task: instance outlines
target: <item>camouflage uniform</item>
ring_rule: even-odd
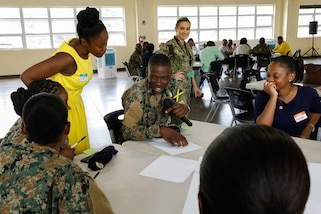
[[[161,46],[160,49],[158,53],[163,54],[169,57],[170,60],[173,73],[179,72],[182,71],[185,73],[185,80],[181,81],[177,81],[178,87],[184,92],[187,103],[188,105],[190,102],[190,97],[192,85],[191,78],[192,77],[188,77],[188,72],[193,71],[192,64],[193,66],[194,60],[193,53],[191,48],[190,47],[185,41],[183,46],[181,44],[176,36],[174,36],[174,38],[170,40],[166,43],[166,45]]]
[[[137,76],[138,74],[136,67],[136,65],[138,65],[142,64],[142,62],[140,53],[136,50],[135,50],[131,56],[128,63],[128,66],[131,76]]]
[[[271,52],[269,48],[266,44],[259,44],[255,46],[252,51],[253,55],[266,54],[266,55],[271,54]]]
[[[5,136],[4,138],[0,139],[0,147],[2,144],[9,143],[16,143],[16,141],[14,140],[24,134],[21,131],[22,118],[19,118],[13,125]],[[62,149],[69,145],[69,140],[67,136],[65,143],[61,145],[61,147]]]
[[[123,125],[121,129],[121,142],[128,140],[144,140],[151,139],[155,137],[161,137],[160,130],[160,126],[167,125],[171,122],[177,124],[182,122],[177,119],[172,121],[169,115],[164,112],[163,100],[165,99],[172,98],[177,92],[176,82],[175,79],[171,78],[169,84],[165,89],[162,94],[155,95],[149,85],[148,79],[146,77],[145,79],[135,84],[130,88],[125,91],[122,97],[122,104],[124,108],[125,112],[125,116],[123,121]],[[185,103],[184,96],[180,96],[178,102]]]
[[[78,166],[68,159],[62,156],[55,150],[47,146],[43,146],[35,143],[24,140],[18,143],[6,143],[2,145],[0,152],[0,186],[1,192],[0,209],[0,213],[93,213],[94,210],[89,190],[92,180],[87,173],[83,172]],[[106,213],[113,213],[107,211]]]
[[[14,141],[18,136],[22,135],[21,128],[22,119],[20,118],[19,118],[10,129],[8,133],[5,136],[5,137],[0,140],[0,146],[5,143],[10,142],[14,142]]]

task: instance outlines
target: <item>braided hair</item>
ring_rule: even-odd
[[[27,89],[21,87],[17,89],[17,91],[11,93],[11,100],[12,100],[15,112],[20,116],[22,116],[22,110],[24,105],[29,98],[36,94],[43,92],[54,94],[58,95],[60,89],[64,87],[59,83],[49,79],[45,79],[43,80],[39,80],[32,82],[29,84]]]
[[[96,8],[92,8],[88,7],[84,10],[81,10],[77,15],[77,21],[78,19],[77,28],[77,33],[79,37],[79,39],[83,38],[89,43],[90,43],[89,39],[98,35],[103,31],[107,29],[106,28],[102,21],[99,18],[99,12]]]

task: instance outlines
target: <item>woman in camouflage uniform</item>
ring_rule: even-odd
[[[201,97],[202,93],[198,86],[194,77],[194,72],[192,68],[194,61],[192,49],[190,47],[185,41],[189,36],[190,32],[190,27],[191,23],[187,17],[181,17],[177,22],[175,27],[176,35],[173,39],[169,40],[163,47],[162,45],[159,53],[166,55],[170,58],[173,75],[176,80],[177,80],[178,88],[184,92],[188,106],[190,102],[191,89],[193,85],[193,88],[195,97]]]

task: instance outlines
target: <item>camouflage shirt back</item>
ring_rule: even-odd
[[[92,203],[89,192],[89,179],[87,173],[83,172],[78,166],[68,159],[62,156],[56,151],[48,146],[44,146],[25,140],[18,144],[7,143],[2,145],[0,153],[0,186],[1,192],[0,209],[0,213],[93,213]]]

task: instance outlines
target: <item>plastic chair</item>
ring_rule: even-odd
[[[135,65],[138,74],[141,80],[142,79],[146,78],[146,66],[145,66],[141,64],[136,66]]]
[[[293,52],[293,57],[296,58],[297,57],[301,57],[301,49],[296,49],[294,53]]]
[[[208,83],[211,93],[211,99],[214,103],[211,108],[205,120],[206,122],[213,119],[221,104],[224,104],[229,103],[229,97],[224,89],[219,86],[218,78],[221,78],[215,73],[206,73],[202,75],[204,76],[204,77],[208,82]]]
[[[223,71],[222,65],[223,67],[223,62],[221,61],[212,61],[210,65],[210,71],[208,72],[213,73],[214,73],[218,81],[220,79]]]
[[[117,110],[109,113],[107,114],[103,117],[109,131],[112,143],[119,144],[120,144],[118,140],[119,138],[120,133],[120,129],[122,125],[123,117],[120,116],[124,115],[124,111],[122,108],[121,110]]]
[[[128,62],[126,61],[122,61],[122,63],[124,66],[127,74],[130,79],[134,82],[139,82],[140,81],[140,77],[138,76],[131,76],[130,71],[129,73]]]
[[[254,104],[253,106],[254,97],[252,93],[248,91],[236,88],[229,87],[225,87],[230,99],[230,107],[233,115],[233,119],[231,123],[231,127],[232,126],[234,122],[236,126],[237,125],[237,121],[241,123],[253,123],[255,122],[254,113]],[[236,113],[235,109],[239,109],[239,113]]]
[[[271,60],[271,54],[259,54],[255,57],[257,57],[257,69],[255,69],[259,71],[263,68],[267,69],[265,68],[270,64]]]
[[[235,55],[234,59],[235,61],[234,73],[235,77],[238,70],[238,68],[241,68],[243,76],[248,70],[252,69],[251,68],[250,62],[250,58],[249,55],[243,54],[238,54],[240,55]]]

